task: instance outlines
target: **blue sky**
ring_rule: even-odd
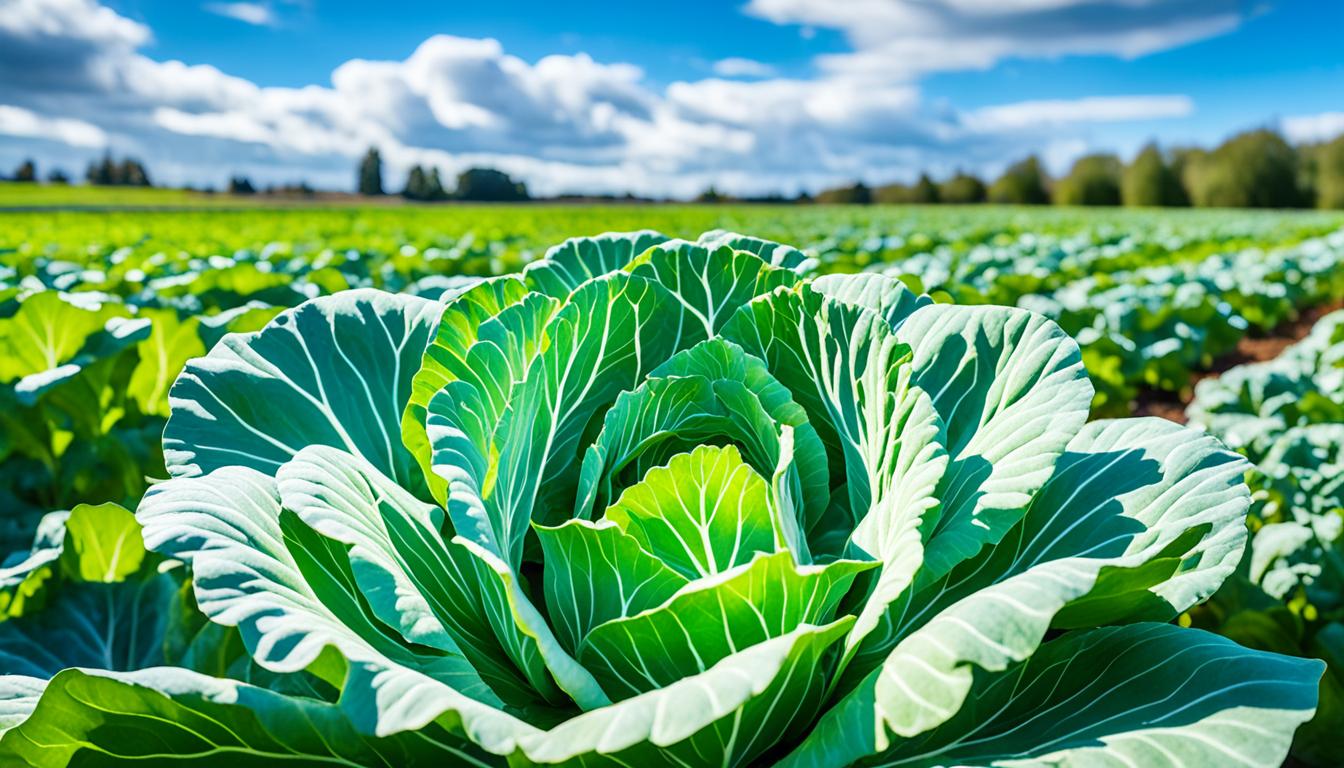
[[[793,25],[779,25],[742,13],[742,3],[695,0],[674,3],[632,2],[563,3],[534,0],[500,0],[489,2],[436,2],[420,0],[390,4],[337,0],[270,4],[276,18],[274,25],[257,25],[226,18],[209,11],[210,4],[167,0],[119,0],[107,4],[155,29],[156,41],[148,50],[157,56],[213,65],[262,85],[298,86],[327,82],[333,69],[350,58],[403,59],[431,34],[498,39],[509,52],[531,61],[555,53],[574,54],[585,52],[597,60],[629,62],[641,66],[655,83],[711,75],[710,62],[734,56],[770,62],[786,73],[807,74],[812,55],[846,50],[843,36],[832,30],[817,30],[807,39]]]
[[[420,162],[449,171],[489,163],[521,176],[541,191],[592,190],[688,195],[710,183],[738,192],[809,189],[858,177],[874,183],[963,168],[990,174],[1028,151],[1041,153],[1058,172],[1085,151],[1110,150],[1127,155],[1152,138],[1169,144],[1212,143],[1243,128],[1273,125],[1302,141],[1344,132],[1344,3],[1300,0],[690,0],[681,3],[439,2],[372,3],[344,0],[6,0],[0,19],[0,168],[27,156],[76,168],[107,149],[143,155],[162,181],[218,184],[236,172],[267,181],[307,179],[326,186],[347,186],[351,161],[372,143],[385,150],[391,177]]]

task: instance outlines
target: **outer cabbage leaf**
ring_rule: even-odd
[[[529,288],[559,299],[565,299],[586,281],[622,269],[647,249],[669,239],[652,229],[626,233],[610,233],[592,237],[571,238],[549,249],[543,259],[528,265],[524,270],[523,277]]]
[[[126,672],[72,669],[59,673],[45,685],[45,691],[25,719],[0,736],[0,759],[37,768],[146,762],[248,766],[268,766],[291,761],[353,765],[417,765],[449,760],[464,766],[502,766],[504,761],[486,754],[437,727],[383,738],[366,736],[353,729],[338,706],[321,701],[288,696],[243,683],[206,676],[178,668],[162,667]]]
[[[164,454],[170,474],[176,477],[198,477],[221,467],[242,466],[273,474],[279,466],[307,445],[331,445],[362,457],[420,497],[428,494],[423,473],[400,440],[402,415],[410,396],[412,381],[442,307],[422,299],[359,289],[314,300],[281,314],[257,334],[226,336],[206,357],[191,361],[170,390],[172,413],[164,432]]]
[[[859,761],[858,765],[907,766],[976,765],[990,766],[1121,764],[1130,765],[1278,765],[1286,755],[1294,729],[1314,713],[1317,681],[1323,667],[1320,662],[1254,651],[1208,633],[1160,624],[1137,624],[1071,633],[1047,643],[1000,675],[977,677],[971,695],[975,702],[942,725],[912,738],[892,740],[879,758]],[[781,763],[781,768],[847,765],[858,751],[826,753],[810,742]],[[855,724],[850,743],[871,745],[872,732]]]

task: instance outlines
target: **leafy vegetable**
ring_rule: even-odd
[[[188,363],[172,389],[163,450],[172,479],[152,487],[136,512],[147,553],[188,570],[144,577],[180,579],[209,623],[188,643],[167,623],[163,667],[140,671],[42,668],[5,681],[0,753],[38,765],[115,756],[269,760],[279,754],[359,763],[432,761],[483,765],[798,766],[1074,763],[1276,764],[1316,705],[1321,663],[1250,650],[1208,633],[1164,624],[1215,592],[1245,549],[1246,462],[1210,437],[1154,418],[1085,423],[1093,394],[1077,345],[1050,320],[1019,308],[936,304],[883,275],[809,277],[812,262],[787,246],[715,231],[694,244],[644,232],[569,241],[522,273],[456,286],[440,301],[362,289],[314,299]],[[0,625],[48,634],[99,568],[80,566],[45,605]],[[107,547],[65,546],[105,564]],[[67,537],[119,527],[69,525]]]
[[[1298,731],[1291,754],[1308,765],[1331,766],[1344,748],[1344,312],[1334,312],[1318,320],[1307,337],[1267,363],[1239,366],[1199,385],[1189,411],[1192,421],[1218,436],[1256,462],[1248,477],[1254,499],[1249,519],[1252,535],[1248,553],[1238,571],[1216,595],[1193,615],[1196,622],[1252,647],[1325,660],[1330,664],[1321,684],[1321,705],[1315,718]]]

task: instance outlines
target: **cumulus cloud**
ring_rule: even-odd
[[[981,108],[968,113],[963,123],[974,130],[992,132],[1010,130],[1033,129],[1063,124],[1121,122],[1184,117],[1194,112],[1194,104],[1187,95],[1157,95],[1153,96],[1124,96],[1090,97],[1072,100],[1034,100]]]
[[[216,15],[232,19],[255,26],[278,26],[279,19],[269,5],[251,2],[213,2],[203,5],[205,10]]]
[[[1344,134],[1344,112],[1326,112],[1318,114],[1293,116],[1282,119],[1281,124],[1282,129],[1289,139],[1295,142],[1310,142],[1327,141]]]
[[[87,122],[65,118],[56,118],[40,115],[26,109],[0,104],[0,135],[38,139],[66,144],[74,147],[97,148],[107,145],[107,136],[100,128]]]
[[[776,73],[775,67],[753,59],[738,57],[730,57],[716,61],[711,68],[715,74],[724,77],[735,78],[739,77],[756,78],[773,77]]]
[[[1057,52],[1104,51],[1125,55],[1187,40],[1202,18],[1204,33],[1227,22],[1220,3],[1142,0],[947,0],[853,0],[853,4],[803,0],[752,0],[750,12],[784,23],[841,29],[855,44],[852,53],[822,58],[813,78],[781,78],[759,62],[730,58],[715,64],[716,77],[655,86],[637,65],[598,61],[583,53],[525,60],[506,51],[497,40],[435,35],[402,60],[349,60],[335,69],[329,84],[294,88],[262,87],[209,66],[153,59],[143,52],[151,31],[93,0],[10,0],[0,22],[0,126],[0,163],[62,143],[91,155],[103,146],[144,156],[157,178],[173,182],[220,183],[232,173],[247,173],[264,182],[305,178],[321,186],[349,187],[354,161],[370,145],[382,149],[393,185],[412,163],[433,164],[451,173],[476,164],[497,167],[524,178],[537,192],[602,191],[690,196],[711,184],[734,193],[792,192],[859,178],[873,184],[911,176],[919,170],[990,169],[1027,150],[1062,158],[1080,146],[1079,132],[1096,123],[1180,117],[1194,109],[1186,96],[1141,95],[1008,104],[967,111],[926,100],[913,73],[948,66],[989,66],[995,58],[1037,43]],[[1081,18],[1102,10],[1114,18],[1086,43]],[[893,51],[925,51],[927,61],[891,66]],[[988,54],[956,51],[990,37],[999,42]],[[1050,19],[1045,32],[1029,32],[1027,22]],[[46,155],[67,164],[72,157],[51,151]]]
[[[1231,31],[1240,23],[1244,12],[1242,0],[846,0],[750,0],[746,12],[779,24],[794,24],[838,30],[848,38],[855,50],[821,57],[820,64],[830,71],[884,78],[914,78],[931,72],[986,69],[1007,58],[1055,58],[1066,55],[1110,55],[1133,58]]]

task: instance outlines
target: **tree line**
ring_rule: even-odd
[[[1078,158],[1064,177],[1051,178],[1035,154],[1013,163],[991,182],[961,171],[938,182],[925,172],[912,184],[896,183],[872,187],[859,182],[809,195],[742,198],[725,195],[711,187],[696,198],[697,202],[960,204],[992,203],[1026,205],[1048,205],[1175,207],[1180,206],[1344,209],[1344,134],[1326,142],[1292,145],[1274,130],[1260,129],[1237,134],[1212,150],[1195,147],[1163,148],[1152,142],[1126,164],[1115,154],[1095,153]],[[526,185],[499,170],[473,167],[458,174],[452,189],[446,188],[438,168],[413,165],[399,190],[385,190],[383,162],[378,149],[370,148],[360,160],[356,174],[356,193],[366,196],[398,195],[408,200],[428,202],[451,200],[503,202],[531,200]],[[152,186],[149,173],[139,159],[108,154],[88,165],[84,178],[89,184],[103,186]],[[305,183],[265,188],[267,195],[311,196],[316,192]],[[10,177],[14,181],[35,182],[40,178],[34,160],[23,160]],[[233,176],[226,190],[233,195],[249,195],[261,192],[244,176]],[[70,178],[57,168],[45,178],[50,183],[69,183]]]
[[[488,168],[470,168],[458,174],[454,188],[449,190],[443,185],[438,168],[427,168],[417,164],[411,168],[399,194],[409,201],[432,202],[452,200],[500,202],[524,201],[530,199],[526,186],[523,182],[515,181],[504,172]],[[376,148],[370,148],[361,160],[357,172],[357,192],[365,196],[379,196],[388,194],[383,185],[382,157]]]
[[[913,184],[890,184],[871,188],[861,182],[819,193],[815,200],[825,203],[975,204],[982,203],[1092,206],[1294,208],[1310,207],[1344,209],[1344,134],[1328,142],[1293,146],[1274,130],[1260,129],[1235,135],[1212,150],[1194,147],[1164,149],[1151,142],[1127,165],[1112,153],[1094,153],[1078,158],[1066,175],[1053,180],[1034,154],[1010,165],[991,184],[962,171],[938,183],[925,173]]]
[[[129,186],[150,187],[152,183],[145,167],[138,159],[127,157],[116,159],[109,152],[100,159],[88,164],[84,180],[91,185],[106,186]],[[36,182],[40,179],[36,162],[32,159],[25,159],[16,168],[8,180],[19,182]],[[62,168],[54,168],[47,175],[46,182],[52,184],[68,184],[72,181]]]

